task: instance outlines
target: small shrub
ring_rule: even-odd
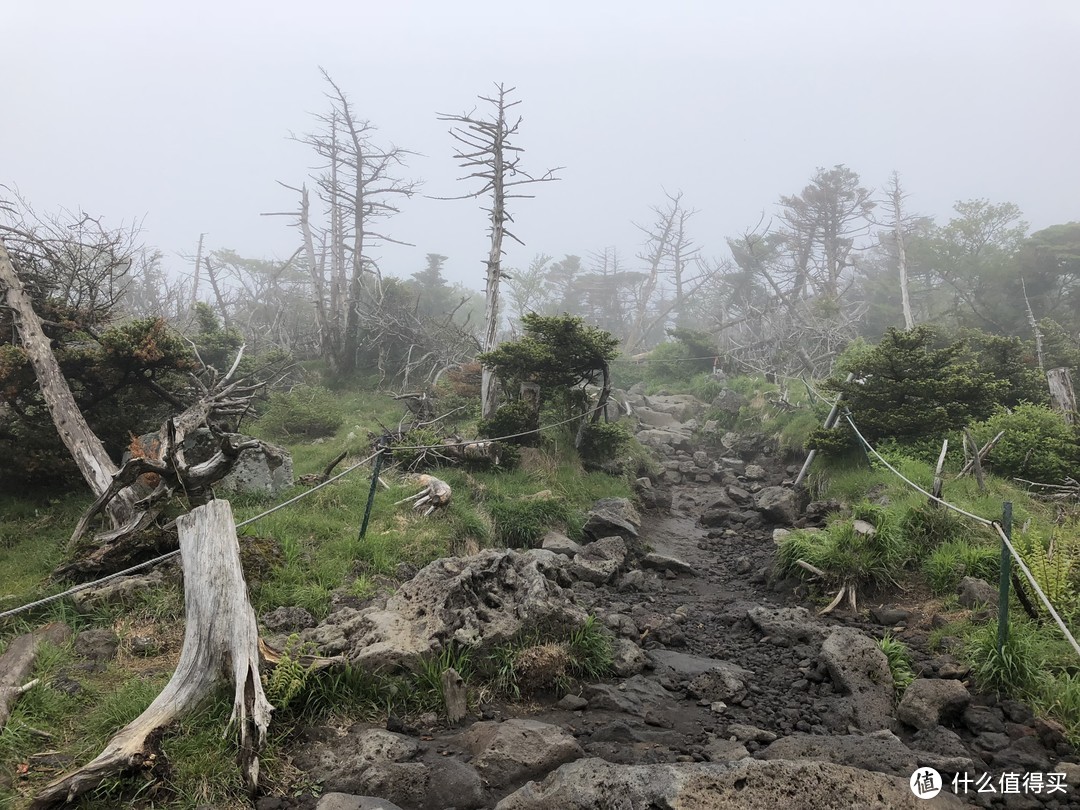
[[[1025,403],[1017,406],[1011,413],[1002,409],[985,421],[974,426],[972,432],[977,442],[984,443],[1001,431],[1006,432],[989,453],[989,459],[994,473],[1001,476],[1014,476],[1045,483],[1059,483],[1067,476],[1074,475],[1080,463],[1080,433],[1065,422],[1060,414],[1044,406]]]
[[[495,438],[510,436],[515,438],[506,439],[506,443],[527,446],[535,446],[539,440],[539,434],[535,432],[539,426],[539,414],[524,401],[518,400],[506,404],[497,409],[490,419],[481,421],[478,430],[478,435],[485,438]]]
[[[964,576],[978,577],[994,583],[997,579],[1000,568],[1000,550],[992,545],[973,543],[962,540],[953,540],[944,543],[935,548],[923,562],[922,571],[932,590],[938,594],[953,593]]]
[[[879,641],[879,647],[886,656],[893,679],[896,698],[899,699],[915,677],[912,667],[911,653],[907,645],[887,633]]]
[[[622,422],[600,422],[586,424],[582,431],[581,442],[578,451],[584,463],[594,465],[601,465],[615,460],[629,444],[632,436],[628,428]]]
[[[297,385],[287,392],[276,392],[271,394],[269,404],[257,423],[260,429],[269,436],[277,438],[297,438],[310,439],[333,435],[344,423],[344,413],[335,395],[326,387],[311,385]]]
[[[973,674],[980,687],[1016,697],[1033,696],[1039,692],[1044,680],[1045,656],[1033,627],[1023,622],[1011,622],[1006,640],[1000,652],[997,648],[997,621],[974,627],[967,640],[965,652],[973,667]]]

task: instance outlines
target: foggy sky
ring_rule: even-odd
[[[496,80],[518,88],[523,166],[537,172],[562,165],[561,181],[536,187],[537,198],[515,203],[516,231],[527,246],[508,245],[507,265],[524,265],[535,252],[586,254],[613,245],[630,261],[642,238],[630,222],[645,221],[666,190],[683,190],[686,204],[699,209],[691,233],[707,255],[725,255],[724,237],[738,234],[774,209],[778,196],[800,191],[817,167],[845,163],[868,185],[881,186],[896,168],[910,194],[910,211],[947,219],[953,201],[977,197],[1018,203],[1034,229],[1080,218],[1080,109],[1076,103],[1080,61],[1080,5],[1071,0],[1010,2],[809,2],[627,0],[298,2],[274,0],[161,3],[126,0],[27,2],[0,0],[3,123],[0,127],[0,183],[13,184],[40,210],[79,207],[111,224],[141,219],[145,241],[162,249],[175,269],[205,231],[211,248],[229,247],[251,257],[290,256],[299,240],[284,218],[259,217],[260,212],[293,209],[296,199],[275,181],[299,185],[315,160],[287,136],[314,128],[310,114],[326,108],[318,65],[326,68],[381,137],[419,153],[407,173],[425,180],[424,194],[464,194],[446,125],[435,114],[467,112]],[[445,202],[413,198],[388,230],[416,247],[381,250],[383,271],[405,276],[422,268],[427,251],[447,254],[447,277],[481,289],[486,240],[484,216],[475,201]]]

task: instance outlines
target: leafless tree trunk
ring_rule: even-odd
[[[1051,402],[1055,410],[1061,412],[1065,421],[1072,425],[1076,422],[1078,408],[1076,396],[1073,387],[1068,367],[1054,368],[1047,372],[1047,377],[1050,393]]]
[[[1035,343],[1037,360],[1040,371],[1045,373],[1045,369],[1043,349],[1042,334],[1034,315],[1027,292],[1026,283],[1021,275],[1021,282],[1028,322],[1033,332]]]
[[[901,186],[898,172],[894,171],[890,180],[889,195],[889,204],[892,210],[894,235],[896,246],[901,297],[905,329],[913,329],[915,324],[912,312],[908,280],[904,228],[903,201],[906,197]]]
[[[198,298],[197,297],[200,278],[203,249],[205,233],[200,233],[195,260],[195,266],[191,296],[189,309],[193,311]]]
[[[265,696],[260,678],[259,639],[256,619],[249,601],[239,555],[235,525],[229,501],[215,500],[177,519],[185,588],[186,629],[180,659],[174,674],[161,693],[141,715],[118,732],[93,761],[49,784],[30,806],[36,810],[71,801],[97,787],[105,779],[143,765],[152,752],[157,731],[195,708],[211,694],[222,675],[227,675],[234,687],[233,710],[229,723],[239,726],[239,763],[248,792],[255,793],[259,778],[259,757],[273,708]]]
[[[0,286],[7,306],[11,311],[21,344],[32,366],[56,429],[94,495],[100,495],[107,490],[118,468],[109,456],[100,440],[87,424],[77,405],[58,364],[36,313],[11,260],[4,242],[0,238]],[[130,490],[123,493],[109,504],[108,513],[115,529],[122,527],[133,518],[135,497]]]
[[[557,169],[548,170],[542,177],[532,177],[519,166],[522,149],[511,144],[510,139],[518,133],[521,117],[511,124],[507,117],[508,111],[521,102],[507,100],[514,88],[507,89],[498,83],[495,97],[479,97],[496,109],[492,118],[478,118],[474,113],[458,115],[439,114],[439,120],[455,123],[450,132],[459,145],[454,156],[469,173],[464,179],[479,178],[483,186],[475,192],[456,199],[490,196],[489,219],[490,248],[486,263],[485,308],[485,323],[482,338],[482,351],[492,351],[497,345],[501,281],[504,277],[501,266],[504,236],[522,243],[506,226],[514,221],[506,206],[507,200],[533,196],[511,192],[515,187],[554,180]],[[489,419],[497,407],[497,391],[491,370],[485,367],[482,372],[482,416]]]

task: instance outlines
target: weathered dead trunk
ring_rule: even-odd
[[[452,495],[452,489],[446,482],[433,476],[425,475],[419,475],[416,482],[424,488],[414,495],[396,502],[395,506],[412,501],[412,508],[427,517],[438,508],[447,506],[450,502]]]
[[[30,806],[36,809],[67,802],[96,788],[106,778],[143,766],[150,754],[158,731],[202,703],[210,695],[222,675],[227,672],[234,686],[234,703],[230,726],[235,721],[239,724],[238,757],[241,772],[250,793],[258,787],[260,752],[273,709],[263,691],[259,670],[259,639],[255,615],[249,602],[238,551],[238,543],[230,502],[217,499],[177,519],[184,577],[186,625],[180,659],[171,680],[144,713],[119,731],[91,763],[49,784]]]
[[[101,495],[109,486],[118,468],[109,456],[100,440],[90,428],[78,407],[50,347],[50,341],[43,331],[40,320],[34,311],[31,300],[15,270],[4,243],[0,239],[0,285],[6,306],[10,309],[21,344],[31,364],[57,431],[81,473],[95,495]],[[108,513],[115,529],[131,520],[134,514],[135,495],[128,489],[110,502]]]
[[[1056,410],[1062,413],[1063,417],[1067,423],[1072,424],[1076,422],[1078,406],[1068,367],[1061,367],[1047,371],[1047,378],[1052,406]]]
[[[63,643],[70,637],[71,631],[67,624],[53,623],[37,631],[25,634],[14,639],[0,656],[0,732],[2,732],[10,717],[15,703],[22,695],[37,684],[37,679],[30,679],[41,643],[46,640],[58,646]]]

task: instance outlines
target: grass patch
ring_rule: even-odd
[[[990,582],[996,582],[1000,571],[1000,549],[992,545],[973,543],[963,540],[956,540],[943,543],[931,552],[922,563],[922,574],[935,594],[947,594],[954,593],[961,580],[966,576],[977,577]]]
[[[895,638],[887,632],[879,642],[879,647],[886,656],[893,679],[896,699],[900,699],[906,689],[915,678],[910,651],[906,644]]]

